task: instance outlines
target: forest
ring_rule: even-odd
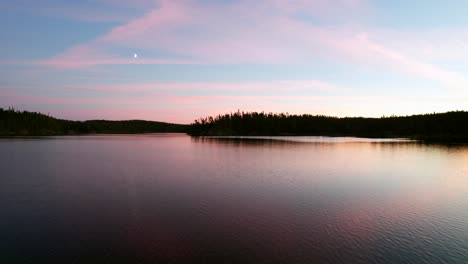
[[[188,126],[186,125],[175,124],[160,122],[136,120],[116,121],[99,120],[79,121],[71,121],[54,118],[47,115],[35,112],[22,111],[18,111],[14,109],[4,109],[0,108],[0,136],[37,136],[60,135],[95,134],[101,134],[105,133],[112,134],[156,133],[168,133],[173,132],[186,133]]]
[[[176,124],[160,122],[137,120],[115,121],[100,120],[74,121],[59,119],[40,113],[0,108],[0,136],[38,136],[61,135],[98,134],[170,133],[186,133],[192,136],[327,136],[346,136],[391,138],[400,137],[425,140],[444,141],[458,141],[468,142],[468,112],[462,111],[405,116],[393,116],[377,118],[353,117],[337,117],[305,114],[299,115],[284,113],[238,112],[211,117],[199,118],[189,125]]]
[[[299,115],[279,113],[249,112],[239,112],[197,119],[190,127],[188,133],[193,136],[278,136],[310,135],[321,136],[346,136],[369,137],[401,137],[426,140],[445,141],[468,141],[468,112],[462,111],[405,116],[393,116],[377,118],[351,117],[338,118],[329,116],[304,114]]]

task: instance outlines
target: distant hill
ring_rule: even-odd
[[[19,111],[12,109],[7,110],[0,108],[0,136],[36,136],[59,135],[94,134],[107,133],[111,134],[142,133],[162,133],[187,132],[188,125],[175,124],[169,123],[138,120],[114,121],[101,120],[75,121],[64,120],[51,117],[37,112]]]
[[[406,116],[394,116],[378,118],[348,117],[343,118],[315,115],[295,115],[258,112],[239,112],[211,117],[201,118],[192,123],[188,132],[191,136],[220,136],[245,135],[256,136],[301,135],[334,136],[381,137],[397,137],[441,141],[468,141],[468,112],[462,111]]]

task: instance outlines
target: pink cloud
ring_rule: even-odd
[[[464,74],[437,64],[437,60],[448,58],[458,59],[468,52],[468,39],[463,29],[453,32],[445,31],[421,32],[413,31],[399,32],[383,29],[367,28],[359,23],[359,16],[369,13],[367,0],[303,0],[287,1],[277,0],[241,1],[215,4],[208,6],[195,1],[162,1],[98,0],[113,7],[104,17],[100,17],[100,11],[88,13],[77,10],[63,10],[59,8],[53,11],[65,16],[80,20],[118,20],[122,23],[96,39],[70,47],[62,53],[47,59],[38,61],[0,61],[3,65],[35,65],[31,70],[70,69],[94,69],[101,65],[162,64],[283,64],[306,63],[320,58],[361,67],[378,68],[430,80],[456,90],[463,90],[468,83]],[[196,82],[153,83],[102,85],[88,85],[80,84],[47,88],[64,91],[62,89],[94,91],[103,98],[96,98],[84,92],[80,94],[82,98],[30,95],[4,92],[0,94],[0,102],[4,105],[40,105],[44,108],[66,106],[73,108],[76,113],[69,115],[81,118],[114,118],[120,116],[138,118],[142,116],[155,120],[163,118],[173,112],[178,121],[190,122],[196,117],[233,111],[239,109],[255,111],[274,111],[279,112],[374,116],[463,109],[466,103],[466,95],[453,100],[424,98],[392,98],[360,96],[312,96],[318,91],[328,94],[341,88],[334,84],[316,80],[224,83]],[[163,58],[142,56],[137,59],[132,58],[134,50],[146,50],[152,54],[165,54]],[[332,25],[307,22],[307,19],[297,19],[298,16],[311,17],[320,21],[339,21]],[[134,2],[137,16],[119,13],[118,8],[132,8]],[[83,106],[100,109],[88,111]],[[141,114],[140,110],[156,114]],[[128,57],[121,53],[128,49]]]
[[[376,117],[394,114],[401,115],[439,111],[442,112],[457,109],[463,109],[467,98],[426,98],[367,96],[349,96],[277,95],[189,95],[164,94],[151,96],[143,96],[139,95],[121,97],[117,95],[108,95],[104,97],[85,96],[79,97],[51,96],[24,94],[16,92],[0,92],[0,104],[4,107],[11,106],[26,110],[33,109],[38,109],[43,112],[49,112],[53,115],[56,113],[68,118],[81,119],[113,119],[138,118],[187,123],[199,117],[234,112],[238,109],[246,111],[287,112],[294,114],[322,114],[340,116],[372,116]],[[166,115],[170,115],[172,119],[165,119]],[[87,111],[86,115],[79,114]],[[62,109],[66,107],[66,112]]]
[[[266,2],[241,2],[237,4],[208,7],[189,2],[159,1],[159,6],[140,17],[114,28],[108,33],[92,41],[68,50],[57,57],[61,58],[79,57],[81,60],[67,60],[66,64],[56,62],[57,58],[44,61],[45,65],[59,65],[83,67],[91,65],[113,63],[126,63],[127,61],[118,60],[109,54],[103,58],[103,47],[108,50],[117,47],[137,48],[163,51],[177,54],[192,58],[195,62],[210,63],[285,63],[311,59],[310,43],[304,46],[304,33],[310,34],[315,32],[296,32],[299,34],[290,34],[290,28],[277,27],[280,23],[290,19],[282,11],[283,6],[276,6]],[[310,10],[319,10],[324,1],[314,1],[316,8]],[[78,49],[85,49],[89,52],[83,55]],[[322,43],[320,36],[316,36],[317,40]],[[252,5],[258,9],[253,12]],[[345,1],[337,1],[338,5]]]
[[[369,30],[377,41],[380,43],[385,43],[387,47],[401,52],[405,54],[410,54],[415,58],[419,60],[427,60],[431,61],[444,60],[450,61],[465,60],[468,58],[468,30],[465,28],[436,28],[412,30],[405,29],[398,30],[373,28]]]
[[[312,61],[318,57],[366,67],[377,67],[435,81],[455,90],[466,86],[468,82],[465,75],[430,62],[422,56],[411,54],[406,47],[420,47],[421,42],[416,40],[405,44],[392,44],[390,33],[383,33],[373,29],[367,30],[361,26],[349,26],[346,22],[353,22],[356,18],[356,14],[365,14],[369,10],[367,2],[362,0],[266,1],[246,1],[208,6],[192,1],[176,1],[160,0],[153,3],[154,7],[140,16],[112,29],[108,33],[89,42],[72,47],[63,53],[43,61],[31,62],[35,65],[71,69],[113,64],[176,64],[199,63],[223,64],[262,63],[279,63],[286,64]],[[111,53],[115,48],[132,50],[143,49],[177,55],[191,59],[183,60],[177,59],[143,58],[135,60],[131,57],[133,53],[129,52],[129,59]],[[344,23],[333,26],[319,26],[295,19],[296,14],[304,14],[322,19],[335,20],[339,18]],[[428,54],[436,49],[432,45],[422,45]],[[121,6],[130,3],[122,0],[115,3]],[[450,41],[459,44],[461,50],[466,49],[462,42]],[[1,62],[5,64],[15,62]]]
[[[159,1],[160,5],[143,16],[136,19],[132,20],[125,24],[114,28],[101,39],[105,41],[120,41],[125,39],[129,39],[134,36],[139,36],[153,33],[163,27],[169,27],[172,25],[185,22],[192,22],[193,19],[190,8],[178,1]]]
[[[101,65],[114,65],[135,64],[133,65],[142,64],[193,64],[193,61],[174,59],[141,58],[134,58],[131,52],[127,58],[125,58],[110,54],[104,49],[96,47],[95,43],[89,43],[87,44],[79,45],[69,48],[63,53],[48,59],[40,61],[28,62],[17,62],[17,64],[28,64],[51,67],[61,69],[72,69],[83,68]]]
[[[390,49],[381,44],[375,42],[369,39],[368,34],[364,33],[359,33],[345,41],[341,42],[336,42],[337,49],[343,51],[356,60],[364,60],[370,65],[375,65],[388,68],[392,70],[397,71],[437,81],[442,84],[450,87],[456,90],[468,85],[468,79],[463,75],[459,73],[445,69],[434,64],[422,62],[395,50]]]
[[[299,13],[312,15],[316,17],[338,19],[342,18],[344,19],[348,19],[354,15],[363,15],[369,12],[368,0],[336,0],[332,1],[328,0],[272,0],[268,1],[259,1],[274,5],[278,9],[291,14]]]
[[[323,91],[333,91],[337,89],[337,86],[331,83],[315,80],[302,80],[298,81],[292,80],[283,80],[281,81],[267,81],[245,82],[160,82],[137,84],[96,84],[84,85],[80,84],[60,86],[59,89],[81,90],[102,92],[108,94],[122,94],[126,95],[139,94],[143,92],[153,92],[156,94],[178,92],[199,93],[199,92],[208,91],[212,94],[230,92],[242,93],[263,92],[270,94],[278,92],[292,92]]]
[[[27,63],[40,66],[45,66],[57,68],[62,69],[76,69],[89,67],[101,65],[126,65],[151,64],[195,64],[195,62],[185,60],[169,59],[144,59],[122,58],[107,58],[103,59],[81,60],[76,60],[65,58],[53,58],[53,59],[31,63]]]

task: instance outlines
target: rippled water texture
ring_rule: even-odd
[[[0,263],[49,262],[79,263],[129,261],[136,262],[311,263],[468,263],[468,148],[464,146],[428,145],[412,141],[314,137],[224,138],[191,138],[185,135],[123,135],[119,136],[90,136],[0,140]]]

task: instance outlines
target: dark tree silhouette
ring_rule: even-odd
[[[190,125],[185,125],[139,120],[115,121],[98,120],[82,121],[73,121],[58,119],[40,113],[23,111],[17,111],[11,108],[7,109],[0,108],[0,136],[30,136],[63,135],[103,133],[146,133],[169,132],[186,132],[193,136],[261,135],[268,136],[295,135],[340,136],[379,137],[402,137],[427,140],[446,141],[468,141],[468,112],[462,111],[406,116],[394,116],[378,118],[348,117],[342,118],[319,115],[291,115],[287,113],[239,112],[197,119]]]
[[[137,120],[117,121],[96,120],[84,121],[73,121],[58,119],[40,113],[23,111],[17,111],[12,108],[5,110],[0,107],[0,135],[5,136],[34,136],[57,135],[85,134],[96,133],[146,133],[169,132],[187,132],[188,125],[183,125],[159,122]]]
[[[406,116],[394,116],[378,118],[348,117],[342,118],[319,115],[311,115],[307,114],[297,115],[256,112],[239,112],[197,119],[191,125],[188,133],[193,136],[215,136],[238,135],[265,135],[269,136],[288,135],[311,135],[334,136],[381,137],[404,137],[429,140],[468,141],[468,112],[462,111]]]

